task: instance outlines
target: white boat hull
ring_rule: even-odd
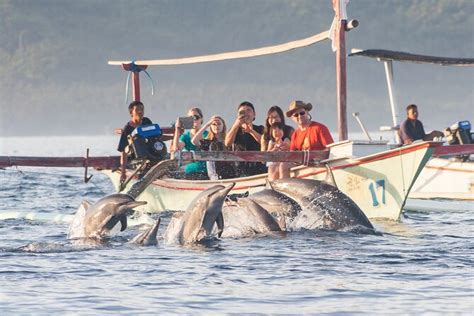
[[[335,159],[329,162],[338,188],[353,199],[369,218],[383,218],[398,220],[409,192],[414,182],[431,155],[433,149],[431,143],[423,143],[381,152],[363,157]],[[231,193],[257,192],[265,186],[267,174],[256,176],[216,181],[193,181],[173,179],[168,178],[155,180],[137,199],[149,201],[142,209],[151,212],[158,212],[168,210],[181,210],[186,209],[188,205],[197,194],[208,187],[217,184],[226,184],[232,182],[237,182]],[[328,178],[327,169],[323,167],[298,166],[292,169],[292,177],[324,180]],[[112,180],[115,187],[119,187],[119,173],[108,170],[103,170]]]
[[[432,158],[427,164],[418,178],[409,196],[411,198],[434,199],[434,198],[468,200],[474,200],[474,161],[469,161],[465,162],[453,161],[443,158]]]

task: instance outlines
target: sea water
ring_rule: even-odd
[[[60,221],[17,219],[0,219],[0,310],[3,314],[40,314],[59,313],[80,314],[149,314],[178,313],[183,314],[240,313],[297,314],[306,313],[429,313],[472,314],[474,310],[474,268],[473,203],[440,201],[447,210],[405,212],[399,221],[373,221],[381,236],[338,232],[310,231],[241,239],[223,239],[209,244],[186,247],[161,243],[155,247],[140,247],[126,243],[144,227],[136,224],[104,244],[78,244],[67,240],[68,224]],[[62,168],[23,168],[0,170],[0,215],[9,213],[74,214],[84,199],[94,201],[114,191],[110,182],[102,173],[92,171],[93,177],[89,183],[83,183],[83,170]],[[39,155],[84,156],[86,147],[90,147],[90,155],[116,155],[117,137],[36,137],[0,138],[0,155]],[[171,214],[162,214],[161,234]]]

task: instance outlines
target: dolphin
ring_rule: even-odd
[[[89,238],[95,238],[100,239],[106,236],[119,221],[121,224],[121,231],[125,230],[127,226],[127,215],[136,207],[148,203],[144,201],[137,201],[132,197],[126,194],[116,193],[118,194],[112,194],[102,198],[92,205],[84,202],[82,206],[87,209],[83,220],[84,232],[84,237]]]
[[[171,220],[164,235],[165,242],[169,243],[174,242],[185,244],[201,242],[211,237],[215,222],[218,228],[218,237],[220,237],[224,228],[224,221],[222,213],[223,204],[229,191],[234,187],[235,182],[225,187],[221,185],[216,185],[209,188],[199,194],[190,204],[184,213],[174,215]]]
[[[368,229],[368,232],[375,232],[374,228],[367,217],[352,199],[336,188],[324,182],[318,180],[289,178],[272,181],[270,186],[275,190],[287,195],[300,204],[303,210],[298,216],[293,223],[294,227],[298,228],[315,229],[319,228],[324,229],[338,230],[360,228]]]
[[[255,201],[249,198],[242,198],[237,201],[237,205],[226,207],[223,208],[223,215],[226,227],[222,235],[223,238],[236,238],[249,237],[258,234],[273,232],[281,232],[282,228],[280,225],[270,213]]]
[[[301,206],[295,201],[286,195],[272,189],[264,189],[250,195],[248,198],[261,205],[265,209],[272,214],[278,216],[282,215],[284,216],[293,217],[297,215],[301,210]]]
[[[159,217],[158,219],[150,228],[133,238],[130,242],[131,243],[137,244],[143,246],[152,246],[157,245],[157,234],[158,230],[161,220]]]
[[[286,195],[285,195],[270,188],[271,189],[266,188],[262,190],[255,193],[251,194],[248,198],[252,200],[261,206],[271,214],[277,218],[280,226],[285,231],[287,227],[291,222],[302,210],[300,205],[295,201]]]
[[[87,201],[82,202],[69,228],[68,238],[72,239],[81,238],[93,238],[100,239],[109,233],[120,220],[121,226],[121,231],[125,230],[127,226],[127,215],[132,212],[135,207],[146,204],[146,202],[134,201],[155,179],[164,175],[168,170],[176,167],[177,162],[173,160],[165,160],[158,163],[154,166],[138,181],[131,186],[126,193],[120,193],[112,194],[100,199],[93,204]]]

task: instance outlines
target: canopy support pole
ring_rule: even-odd
[[[140,84],[139,71],[134,71],[132,72],[133,86],[133,100],[136,101],[140,101]]]
[[[395,92],[393,77],[393,66],[391,60],[383,60],[384,64],[385,71],[388,89],[390,103],[392,115],[392,128],[394,132],[394,136],[396,143],[400,143],[401,141],[398,130],[400,128],[398,123],[399,119],[397,103],[396,99]]]
[[[338,129],[338,133],[339,141],[343,141],[348,139],[347,118],[347,101],[346,78],[346,58],[345,35],[347,20],[341,18],[342,14],[341,1],[337,0],[333,2],[337,21],[335,41],[337,49],[336,54],[336,79],[337,101]]]
[[[122,67],[125,71],[129,71],[132,72],[132,84],[133,100],[136,101],[141,101],[140,88],[140,78],[139,76],[141,71],[145,70],[147,67],[147,65],[137,65],[133,62],[129,62],[131,63],[124,63],[123,62]]]

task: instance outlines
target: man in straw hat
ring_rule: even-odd
[[[309,103],[305,103],[302,101],[292,101],[286,114],[287,117],[291,117],[298,126],[291,138],[290,150],[294,151],[301,150],[321,150],[325,149],[327,145],[334,142],[332,137],[327,127],[319,122],[311,121],[311,116],[309,113],[313,106]]]

